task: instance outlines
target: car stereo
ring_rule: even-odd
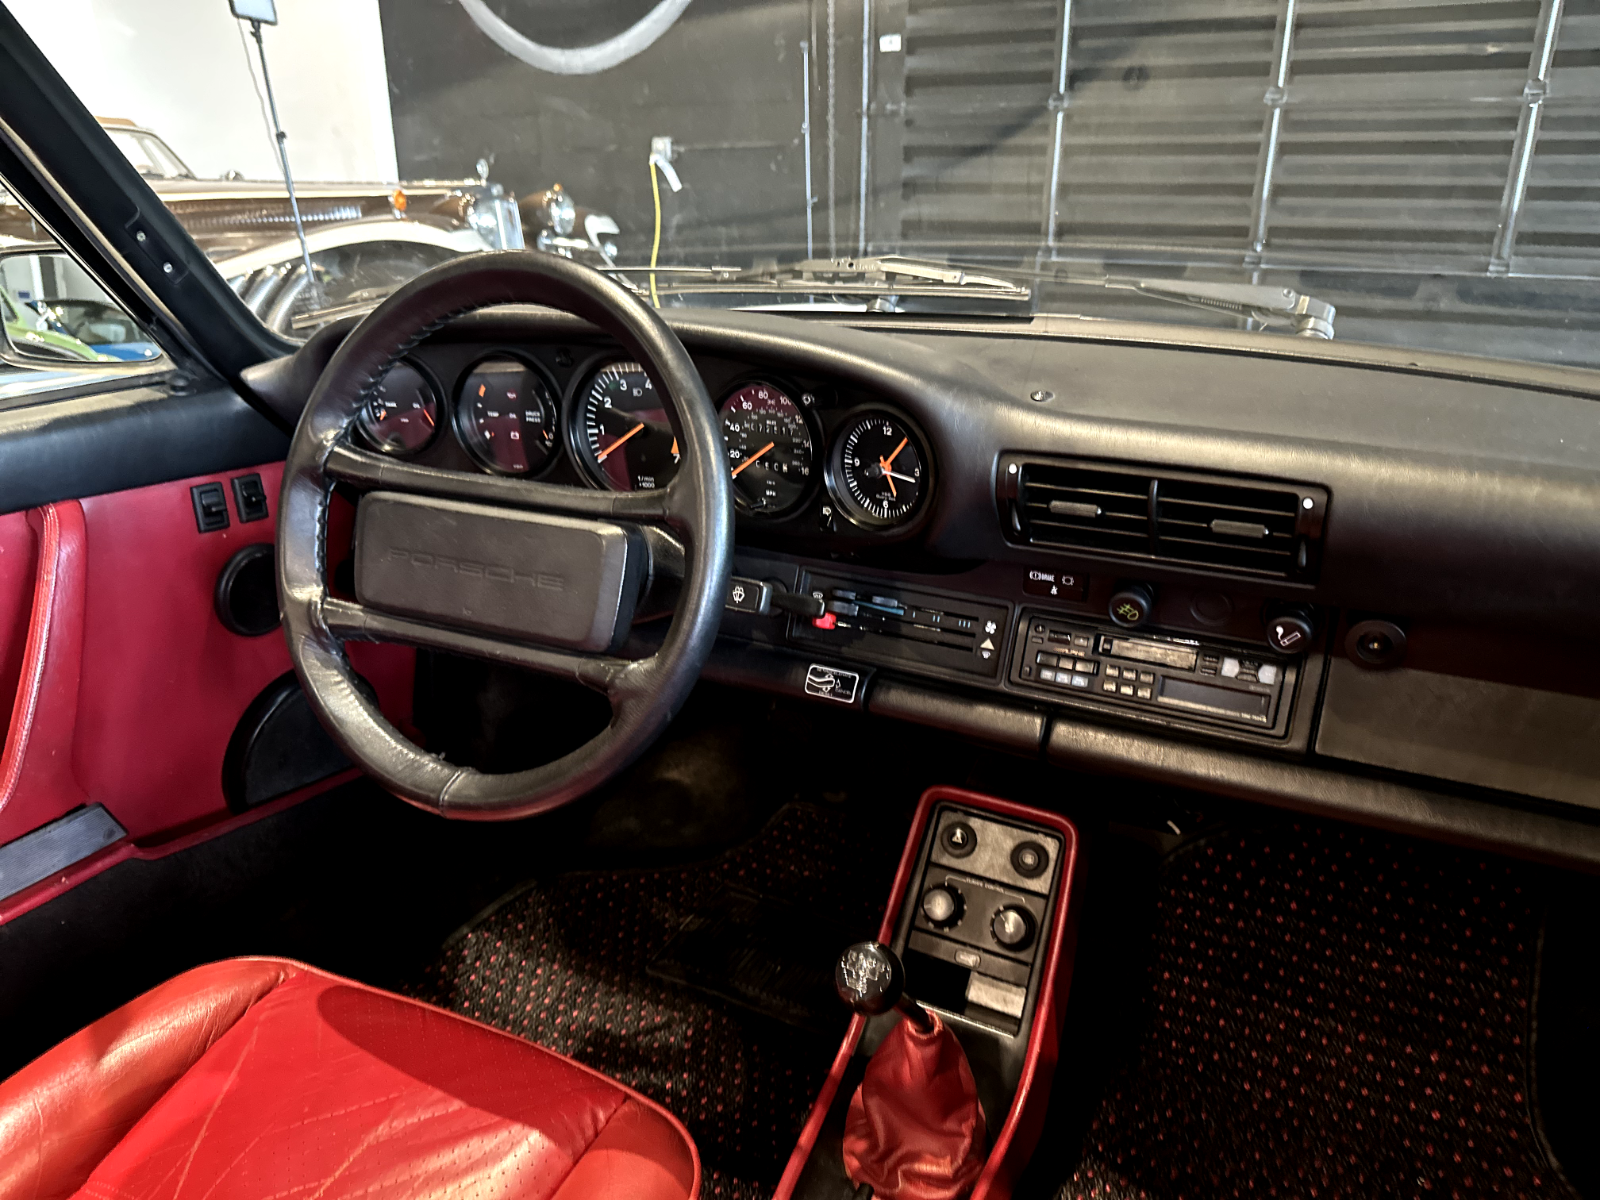
[[[1020,619],[1009,676],[1013,683],[1043,690],[1063,699],[1199,719],[1264,730],[1276,729],[1285,695],[1291,695],[1297,664],[1253,650],[1183,638],[1099,628],[1026,611]]]

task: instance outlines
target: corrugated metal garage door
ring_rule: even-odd
[[[1600,278],[1600,0],[1070,0],[907,0],[879,8],[877,31],[904,20],[904,74],[885,68],[874,92],[872,246],[944,255],[1146,264],[1181,263],[1278,270]],[[898,193],[887,174],[898,165]]]

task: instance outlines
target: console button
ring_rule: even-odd
[[[940,834],[940,842],[945,853],[952,857],[961,858],[969,856],[976,849],[977,841],[975,832],[970,825],[961,821],[953,821],[943,827]]]
[[[1042,874],[1048,865],[1048,853],[1040,843],[1027,841],[1016,844],[1012,851],[1010,859],[1013,869],[1022,877],[1032,879]]]
[[[1032,914],[1025,909],[1017,906],[1007,906],[997,912],[991,921],[991,933],[997,943],[1007,950],[1018,951],[1025,949],[1032,943],[1035,933],[1035,922]]]
[[[929,888],[924,894],[921,901],[922,912],[929,922],[937,928],[944,929],[952,927],[960,921],[964,911],[964,901],[959,891],[948,885],[938,885]]]

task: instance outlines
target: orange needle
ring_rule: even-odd
[[[679,455],[679,451],[677,438],[675,436],[669,453],[676,459]]]
[[[775,447],[775,442],[770,442],[750,456],[732,470],[732,477],[736,477],[749,466]]]
[[[882,476],[890,487],[892,496],[897,500],[898,495],[891,472],[890,464],[893,458],[886,460],[880,457],[880,467],[882,471]]]
[[[596,462],[602,462],[613,452],[647,427],[644,422],[640,422],[610,445],[607,449],[597,454]]]
[[[892,466],[899,453],[904,449],[909,440],[908,436],[902,438],[902,440],[897,446],[892,454],[885,460],[880,459],[880,462],[886,471]]]

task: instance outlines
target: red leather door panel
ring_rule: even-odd
[[[5,755],[0,761],[0,845],[86,802],[102,803],[135,839],[194,826],[225,815],[221,766],[230,735],[252,699],[291,666],[281,631],[250,638],[227,631],[214,611],[214,587],[222,567],[242,546],[273,541],[282,464],[270,464],[221,476],[205,476],[51,505],[31,513],[0,516],[0,690],[12,710]],[[371,680],[390,719],[409,721],[414,653],[390,647],[353,647],[352,661]],[[205,534],[197,530],[190,488],[211,480],[223,483],[229,502],[229,527]],[[268,519],[241,524],[230,480],[258,472],[270,502]]]
[[[47,505],[29,516],[29,526],[37,535],[36,563],[28,624],[4,751],[0,756],[0,843],[52,820],[86,801],[72,770],[72,749],[81,671],[86,557],[83,510],[75,500]]]

